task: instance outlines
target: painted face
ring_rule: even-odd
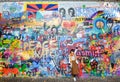
[[[72,18],[73,15],[73,10],[70,10],[70,13],[69,13]]]
[[[98,23],[97,21],[97,27],[99,28],[103,28],[104,25],[103,22],[99,21]]]
[[[64,16],[65,11],[64,10],[60,10],[62,11],[60,12],[61,16]]]

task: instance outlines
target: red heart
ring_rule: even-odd
[[[65,21],[67,22],[63,22],[63,27],[70,28],[70,27],[74,27],[76,25],[74,21],[69,22]]]

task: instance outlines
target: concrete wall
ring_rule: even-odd
[[[61,78],[63,79],[59,78],[12,78],[6,77],[8,78],[1,78],[0,81],[3,82],[9,82],[7,81],[12,82],[29,82],[27,81],[32,82],[65,82],[70,81],[68,82],[73,82],[73,79],[71,78]],[[84,78],[80,79],[76,79],[78,80],[75,82],[120,82],[120,81],[119,77],[111,77],[113,78],[109,77],[103,79],[101,78],[97,78],[93,77],[92,78],[88,78],[82,79]]]
[[[8,76],[8,77],[12,76],[23,77],[71,77],[71,68],[69,64],[69,56],[71,48],[77,50],[76,55],[78,60],[83,60],[83,63],[79,62],[78,66],[83,68],[79,68],[79,72],[78,76],[80,77],[87,78],[91,76],[99,77],[114,76],[120,76],[120,50],[119,52],[120,46],[120,4],[116,2],[85,2],[61,1],[55,2],[6,2],[0,3],[0,63],[0,67],[1,77]],[[105,56],[104,52],[108,52]]]

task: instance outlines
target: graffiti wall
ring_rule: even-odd
[[[77,63],[79,70],[78,77],[82,77],[84,78],[92,76],[100,77],[115,76],[120,76],[120,3],[110,2],[4,2],[0,4],[0,76],[3,77],[42,77],[71,77],[71,67],[69,58],[71,49],[76,51],[73,53],[75,54]]]

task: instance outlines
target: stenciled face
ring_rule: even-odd
[[[53,33],[56,33],[57,32],[55,28],[52,29]]]
[[[60,13],[62,17],[65,15],[65,12],[62,8],[60,12]]]
[[[70,10],[69,16],[70,15],[72,17],[74,12],[72,11],[74,10]]]

